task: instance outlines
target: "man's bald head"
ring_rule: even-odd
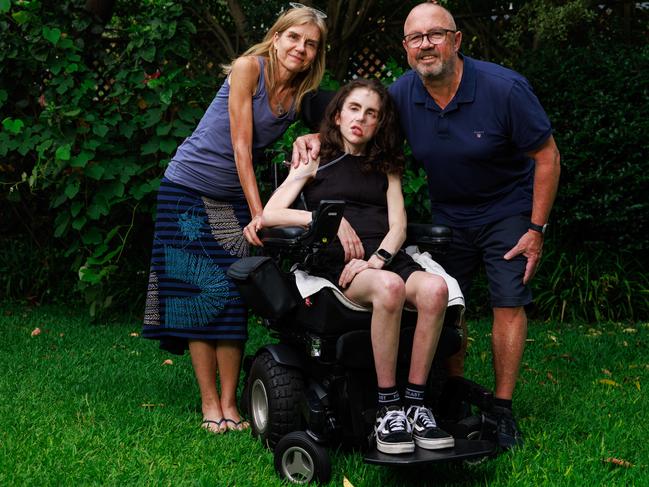
[[[457,30],[455,21],[451,13],[444,7],[435,3],[429,2],[425,2],[416,6],[411,10],[404,23],[404,35],[409,34],[409,26],[415,18],[419,18],[423,16],[433,16],[444,21],[444,27],[453,30]]]

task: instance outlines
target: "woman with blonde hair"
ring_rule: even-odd
[[[233,262],[249,254],[249,243],[260,245],[257,235],[263,210],[253,166],[263,158],[263,150],[279,138],[298,115],[300,104],[305,94],[317,88],[323,76],[326,35],[325,14],[312,8],[292,3],[293,8],[283,12],[261,42],[253,46],[226,67],[227,78],[193,133],[178,148],[166,171],[159,188],[149,283],[143,329],[143,337],[160,340],[160,348],[182,355],[188,347],[200,391],[204,428],[215,433],[249,428],[248,423],[242,420],[237,407],[236,394],[243,348],[247,335],[247,310],[234,285],[226,276],[226,271]],[[220,394],[217,388],[217,374],[220,381]]]

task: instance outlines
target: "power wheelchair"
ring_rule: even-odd
[[[244,358],[245,383],[242,398],[242,410],[250,417],[253,434],[274,450],[274,465],[280,476],[294,483],[327,482],[331,475],[331,465],[325,445],[361,450],[366,463],[396,466],[418,465],[449,461],[476,461],[495,454],[494,426],[483,413],[492,408],[493,396],[489,390],[465,378],[446,376],[442,361],[459,350],[462,338],[456,312],[447,314],[427,386],[426,395],[439,425],[455,437],[455,447],[441,450],[426,450],[418,448],[411,454],[389,455],[379,452],[371,440],[376,410],[376,379],[370,337],[370,312],[351,310],[335,296],[335,292],[328,287],[306,298],[301,297],[296,287],[294,274],[280,269],[289,262],[306,271],[318,257],[319,251],[335,238],[345,205],[343,201],[322,201],[310,227],[280,227],[263,229],[260,233],[266,255],[243,258],[231,266],[228,275],[233,279],[249,307],[262,318],[276,342],[262,346],[255,354]],[[417,244],[421,251],[442,252],[450,239],[450,228],[429,225],[409,225],[407,244]],[[400,389],[406,382],[416,318],[416,313],[404,311],[399,344],[397,379]]]

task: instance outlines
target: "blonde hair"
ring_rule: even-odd
[[[268,78],[266,82],[269,96],[273,94],[276,88],[277,56],[274,47],[274,34],[281,34],[292,26],[308,24],[316,25],[320,33],[317,53],[310,67],[297,75],[293,82],[297,89],[295,94],[294,105],[299,113],[302,100],[307,93],[317,89],[322,79],[325,69],[325,51],[327,32],[326,22],[312,9],[308,7],[290,8],[282,13],[273,25],[267,32],[263,40],[247,49],[240,57],[251,56],[262,56],[268,58]],[[229,64],[223,66],[224,73],[228,76],[235,60]]]

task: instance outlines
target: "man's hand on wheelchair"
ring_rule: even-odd
[[[345,262],[348,262],[352,259],[362,259],[364,256],[364,248],[360,239],[353,228],[344,217],[341,220],[337,234],[339,241],[340,241],[345,253]]]
[[[296,168],[301,164],[306,164],[311,160],[317,160],[320,150],[320,139],[319,134],[307,134],[297,138],[294,142],[293,147],[291,163],[294,168]]]

